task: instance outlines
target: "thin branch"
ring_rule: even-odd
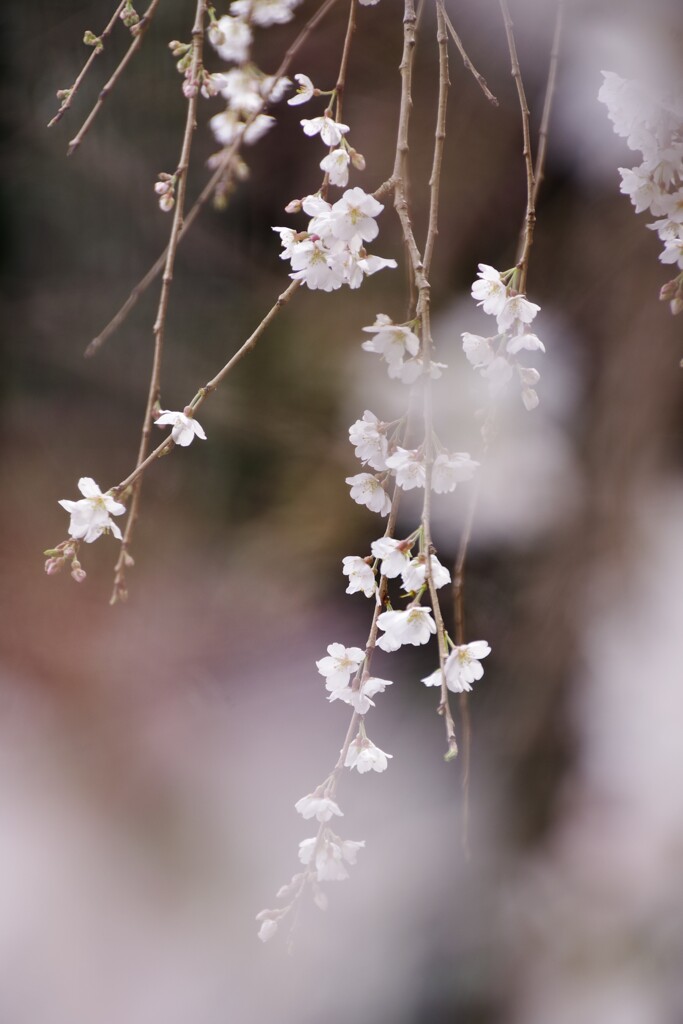
[[[187,102],[187,115],[179,162],[176,172],[176,199],[164,270],[157,314],[153,329],[154,337],[154,354],[146,409],[142,429],[137,464],[144,464],[149,448],[154,409],[159,400],[161,365],[166,321],[176,253],[183,216],[189,161],[193,135],[196,125],[196,111],[199,93],[199,71],[202,59],[206,0],[197,0],[195,19],[192,31],[192,61],[188,80],[192,87]],[[125,531],[115,569],[114,587],[111,600],[125,599],[125,570],[130,561],[128,552],[137,517],[142,476],[139,476],[134,487]]]
[[[465,51],[462,43],[447,13],[444,11],[446,25],[457,48],[462,58],[465,68],[470,71],[482,90],[485,96],[496,108],[499,104],[498,100],[489,88],[485,79],[476,69]]]
[[[438,102],[432,170],[429,183],[430,189],[430,202],[427,238],[424,253],[424,274],[429,279],[434,247],[438,231],[438,215],[440,184],[445,139],[448,92],[450,85],[448,57],[448,41],[446,29],[446,16],[442,0],[437,0],[437,42],[439,50],[439,85]]]
[[[83,82],[95,60],[104,48],[104,42],[112,32],[127,1],[121,0],[111,19],[101,33],[88,58],[71,87],[58,93],[58,97],[64,95],[62,103],[59,109],[47,125],[48,129],[59,122],[71,105]]]
[[[87,357],[94,355],[99,349],[122,324],[141,297],[155,280],[164,267],[167,254],[167,247],[140,281],[135,286],[122,306],[99,334],[90,342],[85,351]],[[180,242],[212,195],[216,186],[229,169],[233,160],[239,153],[243,140],[243,135],[235,140],[223,154],[217,167],[186,216],[179,232],[178,242]],[[272,77],[276,80],[286,73],[294,57],[311,33],[338,0],[326,0],[315,14],[305,25],[287,50],[279,67]],[[256,111],[245,120],[245,130],[253,122],[260,111]]]
[[[342,117],[343,100],[351,48],[352,39],[356,26],[356,0],[350,0],[349,14],[346,33],[343,46],[342,55],[335,91],[336,101],[335,120],[339,122]]]
[[[101,91],[93,108],[78,132],[69,144],[66,155],[71,156],[80,145],[96,118],[105,100],[115,86],[130,61],[141,45],[145,34],[155,13],[159,0],[151,0],[145,13],[135,27],[135,36],[129,48],[112,75]]]
[[[561,39],[564,16],[564,0],[558,0],[554,33],[550,57],[548,77],[546,87],[541,121],[539,129],[537,154],[534,170],[534,204],[536,203],[540,186],[543,180],[547,150],[548,130],[553,101],[555,92]]]
[[[523,142],[523,155],[526,169],[527,199],[524,233],[524,239],[521,258],[517,261],[517,291],[524,294],[526,289],[526,280],[535,224],[535,182],[530,132],[530,115],[523,85],[513,32],[513,25],[506,0],[499,0],[504,23],[511,63],[511,71],[517,90],[522,120]]]

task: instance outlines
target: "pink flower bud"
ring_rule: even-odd
[[[54,575],[61,571],[64,563],[63,559],[54,557],[50,557],[45,563],[45,572],[49,575]]]
[[[168,193],[160,197],[159,204],[160,208],[165,212],[169,212],[174,206],[175,200],[172,194]]]
[[[83,582],[86,578],[87,575],[85,570],[80,566],[72,568],[71,573],[72,578],[78,583]]]
[[[302,202],[298,199],[293,199],[287,204],[285,208],[285,212],[291,214],[299,213],[302,208]]]

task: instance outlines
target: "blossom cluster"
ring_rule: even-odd
[[[376,218],[383,210],[382,204],[358,187],[345,191],[340,199],[331,205],[318,194],[306,196],[300,203],[300,208],[311,218],[305,231],[299,232],[287,227],[272,228],[279,234],[283,250],[280,258],[290,260],[292,269],[291,278],[300,281],[312,290],[333,291],[345,284],[352,288],[358,288],[365,276],[387,267],[396,268],[396,261],[367,254],[363,244],[372,240],[379,234]]]
[[[355,422],[349,429],[349,438],[355,449],[355,454],[364,465],[376,470],[376,474],[363,472],[347,478],[353,500],[386,517],[391,510],[391,499],[386,489],[389,479],[393,477],[401,490],[424,488],[427,480],[427,450],[425,445],[414,449],[407,449],[396,443],[389,433],[394,424],[381,422],[373,412],[366,410],[362,419]],[[461,452],[451,453],[441,449],[431,460],[431,489],[440,494],[452,492],[458,483],[471,480],[479,464],[467,453]]]
[[[510,282],[514,280],[515,269],[502,274],[487,264],[479,264],[478,278],[472,285],[471,294],[485,313],[496,319],[496,331],[487,337],[466,332],[462,334],[463,348],[468,361],[487,380],[493,398],[497,396],[507,387],[516,371],[521,387],[521,396],[525,407],[529,412],[538,406],[539,399],[535,387],[541,377],[537,369],[520,364],[518,357],[523,352],[545,352],[545,346],[535,333],[530,332],[530,326],[540,309],[538,305],[529,301],[526,296],[515,291]]]
[[[622,179],[620,191],[630,198],[637,214],[648,210],[656,219],[647,226],[656,232],[664,246],[658,259],[665,264],[674,264],[683,271],[683,97],[658,97],[634,81],[625,80],[611,72],[603,72],[604,80],[597,97],[606,106],[616,134],[625,139],[628,147],[642,155],[642,163],[632,168],[618,168]],[[683,273],[679,275],[661,289],[660,298],[670,302],[673,314],[683,311]]]

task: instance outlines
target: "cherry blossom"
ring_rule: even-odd
[[[496,316],[503,310],[507,297],[507,288],[501,277],[500,273],[492,267],[485,264],[479,264],[479,271],[478,276],[480,280],[474,282],[471,288],[471,295],[483,309],[485,313]]]
[[[375,593],[376,587],[375,575],[370,565],[362,558],[358,556],[347,556],[343,558],[343,574],[349,577],[349,582],[345,593],[351,594],[362,591],[366,597],[371,597]]]
[[[374,558],[381,559],[381,574],[388,578],[395,578],[403,572],[409,563],[411,558],[410,550],[412,543],[388,537],[383,537],[371,543],[371,552]]]
[[[458,483],[468,481],[472,478],[479,464],[466,453],[452,453],[442,452],[435,457],[432,468],[431,485],[433,490],[438,494],[452,492]]]
[[[374,677],[365,678],[356,690],[351,685],[329,693],[328,701],[340,700],[352,706],[358,714],[365,715],[370,708],[375,706],[375,702],[371,698],[377,694],[384,692],[387,686],[392,685],[392,681]]]
[[[328,797],[320,796],[313,794],[308,794],[297,801],[295,805],[296,811],[305,819],[309,819],[314,817],[321,822],[326,822],[330,820],[333,815],[340,816],[344,815],[335,801]]]
[[[388,375],[393,378],[400,377],[406,356],[416,356],[419,350],[419,339],[407,325],[395,325],[386,314],[378,314],[374,325],[362,328],[366,333],[375,334],[373,338],[362,343],[363,351],[380,354],[388,365]]]
[[[292,106],[301,104],[308,101],[313,97],[315,90],[313,83],[309,77],[303,74],[294,74],[295,81],[299,83],[297,91],[294,95],[287,100],[288,105]]]
[[[379,421],[376,415],[369,410],[365,410],[362,419],[356,421],[349,429],[349,440],[355,447],[355,454],[363,464],[367,464],[377,470],[383,470],[387,468],[386,459],[388,452],[388,444],[384,424]]]
[[[172,425],[171,437],[176,444],[183,447],[189,446],[196,436],[205,441],[206,435],[201,425],[191,416],[186,414],[186,412],[161,410],[160,414],[155,421],[157,426]]]
[[[348,748],[344,763],[345,767],[355,768],[360,775],[372,770],[379,772],[386,770],[389,758],[393,756],[384,752],[374,744],[363,734],[359,732]]]
[[[222,59],[229,62],[241,63],[248,58],[249,52],[253,37],[250,27],[242,18],[225,15],[212,24],[209,28],[208,33],[209,39]]]
[[[348,879],[347,863],[352,865],[356,863],[358,851],[365,846],[365,841],[342,840],[327,827],[320,837],[314,837],[299,842],[299,859],[303,865],[309,866],[313,862],[315,867],[317,881],[335,881]]]
[[[122,534],[117,524],[111,519],[111,515],[118,516],[126,512],[124,505],[117,501],[108,493],[103,493],[92,478],[84,477],[78,480],[78,488],[83,498],[76,501],[63,499],[58,502],[70,515],[69,534],[71,538],[89,543],[93,542],[106,532],[111,532],[117,539],[122,540]]]
[[[402,572],[402,580],[405,590],[410,593],[418,591],[426,582],[426,574],[427,568],[426,555],[422,554],[408,562]],[[449,570],[442,565],[436,556],[432,554],[430,566],[432,581],[437,590],[451,582],[451,576]]]
[[[332,151],[321,161],[320,168],[329,176],[329,180],[332,185],[340,187],[344,187],[348,184],[350,156],[348,152],[345,148],[340,148]]]
[[[416,646],[429,642],[430,635],[436,634],[436,626],[431,614],[431,609],[416,605],[403,611],[392,610],[382,613],[377,620],[378,626],[384,631],[384,635],[377,642],[377,646],[386,651],[395,651],[405,644]]]
[[[341,643],[332,643],[327,647],[328,655],[317,661],[316,665],[319,673],[326,678],[326,690],[333,691],[348,685],[351,675],[355,673],[363,662],[365,657],[365,652],[358,647],[345,648]]]
[[[391,499],[376,476],[366,473],[362,473],[346,478],[346,483],[351,486],[350,496],[356,502],[367,507],[372,511],[379,513],[383,517],[389,514],[391,510]]]
[[[386,459],[386,466],[394,471],[397,483],[403,490],[409,490],[419,487],[425,487],[426,471],[424,463],[418,450],[407,450],[397,445],[396,451]]]
[[[491,653],[491,649],[486,641],[475,641],[468,644],[455,647],[446,659],[443,670],[445,675],[447,688],[454,693],[471,691],[473,682],[482,678],[484,671],[480,661]],[[442,678],[442,672],[440,668],[421,680],[426,686],[441,686]]]
[[[349,126],[339,122],[335,122],[329,115],[326,114],[312,119],[302,119],[300,123],[306,135],[312,137],[319,134],[322,141],[328,147],[337,147],[341,141],[343,135],[349,131]]]

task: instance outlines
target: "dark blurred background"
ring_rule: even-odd
[[[1,255],[4,575],[0,675],[0,1017],[3,1024],[132,1024],[347,1020],[479,1024],[679,1024],[683,1017],[683,792],[682,522],[680,372],[682,325],[656,297],[670,270],[657,262],[658,241],[619,192],[617,166],[635,163],[596,100],[603,69],[668,85],[680,76],[683,11],[676,2],[567,2],[557,92],[528,285],[545,345],[539,409],[528,415],[511,395],[486,466],[466,582],[467,638],[485,637],[494,649],[470,702],[473,721],[469,858],[463,853],[462,765],[443,763],[444,729],[419,678],[433,669],[433,650],[384,656],[376,671],[396,681],[368,718],[368,733],[394,757],[387,775],[342,780],[343,837],[368,840],[348,883],[329,887],[330,910],[302,909],[291,957],[281,935],[262,948],[253,917],[297,868],[296,844],[312,831],[291,806],[328,774],[347,725],[344,709],[326,707],[314,662],[332,641],[362,646],[370,613],[363,596],[346,597],[340,559],[368,551],[380,521],[349,500],[344,477],[357,471],[346,428],[368,408],[387,420],[405,396],[359,348],[378,311],[404,319],[404,269],[372,276],[358,292],[301,292],[201,412],[208,439],[153,466],[145,480],[127,605],[108,606],[116,545],[107,536],[83,552],[87,582],[44,576],[41,551],[65,537],[66,519],[56,500],[74,497],[82,474],[110,487],[133,468],[150,367],[156,287],[93,359],[82,353],[164,247],[170,223],[152,193],[156,176],[176,167],[185,108],[167,41],[188,39],[194,5],[163,2],[142,47],[79,150],[67,160],[66,148],[127,44],[119,28],[65,118],[49,132],[45,127],[84,60],[83,31],[99,32],[111,14],[103,1],[3,4]],[[479,396],[459,336],[483,324],[468,292],[478,264],[512,265],[526,198],[519,115],[498,4],[447,2],[448,10],[470,56],[501,103],[489,106],[454,50],[440,228],[432,280],[437,350],[450,369],[436,388],[438,431],[450,447],[477,452]],[[179,249],[167,333],[161,404],[179,409],[240,345],[288,282],[272,225],[295,223],[282,208],[319,185],[320,142],[303,137],[297,121],[321,110],[282,105],[274,131],[244,153],[251,172],[225,211],[205,210]],[[359,8],[344,117],[368,167],[349,182],[372,192],[391,172],[396,131],[402,4]],[[411,150],[414,220],[423,239],[437,82],[433,12],[427,3],[420,33]],[[536,130],[543,101],[556,6],[543,0],[511,0],[523,76]],[[334,85],[348,5],[340,0],[291,67],[325,88]],[[467,491],[440,500],[434,528],[442,562],[456,556]],[[295,22],[256,33],[255,58],[270,73],[315,3],[306,0]],[[188,188],[191,202],[207,179],[206,159],[216,149],[207,124],[222,102],[202,100]],[[372,251],[401,260],[400,232],[388,208]],[[413,529],[415,506],[408,501],[399,528]]]

